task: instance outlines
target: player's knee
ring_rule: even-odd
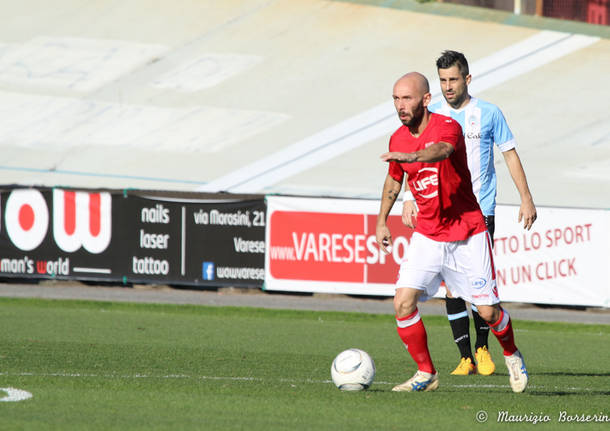
[[[477,305],[478,313],[483,320],[489,323],[494,323],[499,319],[500,313],[500,309],[498,305]]]
[[[411,314],[415,311],[417,304],[417,294],[410,289],[406,290],[402,290],[394,296],[394,306],[395,312],[397,317],[405,317]]]
[[[405,302],[401,302],[399,303],[395,303],[395,312],[397,317],[400,318],[408,316],[414,312],[416,308],[416,304],[409,303]]]

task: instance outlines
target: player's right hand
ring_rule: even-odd
[[[386,254],[391,253],[392,241],[391,234],[389,228],[385,225],[377,225],[376,230],[376,239],[377,243],[382,251]]]
[[[417,218],[418,210],[414,200],[405,200],[403,203],[402,217],[402,221],[408,228],[414,229],[417,225]]]
[[[386,152],[379,157],[385,162],[409,163],[414,162],[418,157],[413,153],[390,152]]]

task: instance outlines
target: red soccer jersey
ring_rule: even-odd
[[[410,153],[423,149],[437,142],[446,142],[454,146],[454,151],[447,159],[433,163],[403,163],[389,162],[389,173],[395,180],[402,182],[405,172],[407,173],[409,186],[419,208],[416,231],[436,241],[459,241],[486,230],[486,227],[482,213],[472,190],[471,176],[468,169],[466,151],[462,129],[458,122],[449,117],[438,114],[431,114],[430,121],[419,137],[413,137],[407,126],[401,126],[390,138],[389,151]]]

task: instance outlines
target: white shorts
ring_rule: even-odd
[[[488,232],[484,231],[463,241],[447,242],[436,241],[416,232],[412,235],[410,243],[406,253],[406,259],[401,263],[396,288],[412,288],[424,291],[421,301],[436,294],[442,281],[446,282],[448,289],[454,297],[459,297],[475,305],[492,305],[500,302],[498,296],[492,252],[491,243]]]

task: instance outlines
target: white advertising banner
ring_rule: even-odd
[[[610,306],[610,211],[601,210],[537,207],[538,218],[530,231],[525,231],[517,221],[519,207],[499,205],[496,209],[496,226],[494,254],[500,296],[503,301],[512,301],[548,304]]]
[[[375,242],[376,217],[379,209],[379,200],[334,199],[267,196],[266,262],[265,289],[272,290],[394,296],[394,286],[400,263],[404,257],[413,231],[402,224],[400,217],[401,204],[397,203],[388,219],[388,226],[392,233],[394,244],[391,256],[381,253]],[[500,297],[503,301],[554,304],[610,307],[610,211],[577,209],[538,208],[538,219],[531,231],[526,231],[517,223],[518,207],[499,205],[497,209],[494,253]],[[436,296],[445,296],[443,290]]]

